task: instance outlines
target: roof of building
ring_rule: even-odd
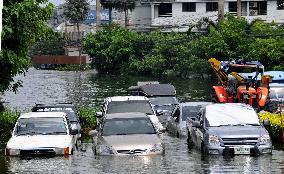
[[[170,84],[145,84],[147,85],[136,86],[132,86],[128,88],[128,90],[133,91],[138,91],[142,92],[145,96],[172,96],[176,95],[176,91],[174,86]]]

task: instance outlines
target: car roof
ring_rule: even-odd
[[[144,84],[146,85],[136,86],[132,86],[128,88],[128,90],[133,91],[141,91],[143,93],[147,96],[174,96],[176,95],[176,91],[174,86],[170,84]]]
[[[149,99],[147,97],[143,96],[115,96],[111,97],[107,97],[106,100],[110,102],[113,101],[123,101],[138,100],[143,100],[148,101]]]
[[[49,107],[47,108],[53,108],[66,107],[70,107],[75,108],[75,105],[71,103],[56,103],[54,104],[37,104],[33,107],[36,108],[38,108],[36,107],[40,108],[47,107],[45,108]]]
[[[119,113],[107,114],[106,117],[107,119],[120,118],[149,118],[145,113],[135,112],[128,112],[126,113]]]
[[[211,102],[200,102],[196,101],[198,102],[184,102],[179,104],[183,107],[186,106],[203,106],[208,105],[213,103]]]
[[[275,88],[273,87],[278,88],[284,87],[284,83],[271,83],[270,82],[269,87]]]
[[[62,118],[66,117],[66,113],[62,112],[31,112],[27,113],[21,114],[19,118],[25,118],[40,117],[51,117],[49,118],[62,117]]]

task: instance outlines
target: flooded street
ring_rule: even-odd
[[[89,142],[83,142],[81,149],[68,158],[62,157],[39,157],[33,158],[3,157],[6,142],[9,137],[4,138],[0,140],[0,173],[168,173],[166,174],[175,173],[284,173],[284,151],[275,148],[272,155],[255,156],[236,156],[232,157],[214,156],[204,156],[196,149],[188,149],[186,139],[179,139],[165,134],[163,138],[165,143],[165,155],[120,157],[95,156],[92,150],[92,144]],[[67,72],[51,71],[30,69],[25,76],[21,75],[14,79],[23,81],[23,87],[19,89],[17,93],[7,92],[3,95],[3,100],[6,101],[5,106],[24,112],[29,110],[36,103],[73,102],[81,106],[99,106],[105,97],[117,95],[126,95],[128,87],[137,83],[137,81],[151,81],[156,80],[162,83],[171,83],[176,87],[178,98],[182,101],[186,101],[209,100],[210,81],[206,79],[181,79],[177,78],[171,79],[155,79],[147,77],[114,76],[98,75],[90,71],[84,72]]]

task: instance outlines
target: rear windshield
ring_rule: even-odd
[[[165,97],[153,97],[149,98],[149,99],[153,105],[169,105],[178,104],[178,102],[176,98],[177,97],[171,97],[167,96]]]
[[[139,134],[156,134],[155,129],[149,118],[114,118],[116,119],[112,119],[106,120],[106,121],[103,128],[103,134],[104,136],[113,135],[120,135]]]
[[[284,97],[284,88],[270,88],[270,95],[269,93],[270,98],[275,99],[283,99]]]
[[[189,117],[196,117],[199,110],[200,110],[201,106],[202,105],[197,105],[199,106],[186,106],[182,107],[182,120],[184,121]]]
[[[140,102],[139,100],[135,101],[131,100],[133,101],[113,101],[108,104],[107,112],[108,114],[117,113],[135,112],[139,112],[147,114],[151,114],[152,115],[154,114],[151,106],[149,102],[150,101],[141,100]]]
[[[16,135],[25,135],[30,134],[28,135],[41,134],[67,134],[67,130],[66,125],[62,117],[41,117],[35,118],[37,117],[33,117],[31,118],[22,118],[18,120],[16,127]]]
[[[34,111],[39,112],[64,112],[66,113],[68,118],[70,122],[77,122],[78,120],[76,113],[73,108],[69,107],[42,107],[42,108],[40,107],[38,108],[34,108],[33,111],[36,112]]]

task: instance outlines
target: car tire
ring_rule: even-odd
[[[177,138],[180,138],[180,135],[178,131],[176,134]]]

